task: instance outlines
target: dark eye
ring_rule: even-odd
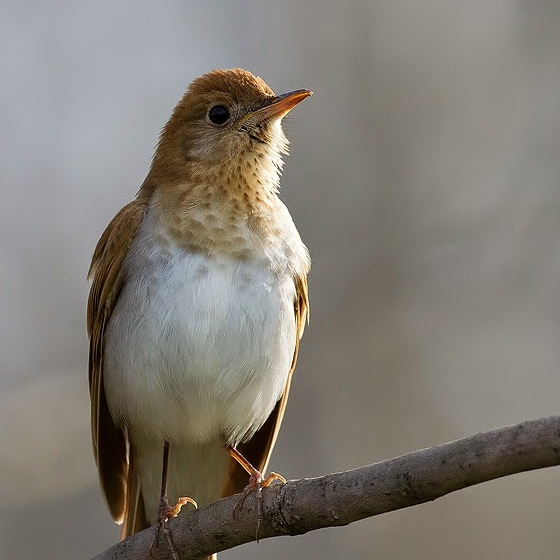
[[[217,125],[221,125],[225,124],[230,117],[230,114],[227,108],[221,105],[216,105],[211,108],[208,113],[208,117],[212,123]]]

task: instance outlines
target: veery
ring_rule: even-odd
[[[307,275],[310,264],[308,253],[284,204],[278,199],[279,178],[288,143],[280,125],[283,116],[312,92],[300,89],[277,97],[263,80],[242,69],[212,71],[195,80],[181,99],[161,133],[149,172],[135,199],[120,210],[103,233],[94,252],[89,275],[92,282],[88,305],[88,330],[90,338],[89,375],[93,448],[103,492],[114,520],[123,524],[122,538],[157,522],[164,528],[173,557],[177,557],[165,522],[188,500],[203,504],[242,491],[259,490],[279,474],[262,479],[283,417],[300,340],[308,312]]]

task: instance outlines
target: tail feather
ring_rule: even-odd
[[[135,533],[150,527],[145,511],[143,497],[141,493],[135,466],[132,452],[129,456],[129,464],[127,478],[126,503],[124,519],[121,531],[121,541]],[[217,560],[217,554],[212,554],[204,560]]]
[[[121,541],[133,534],[149,527],[150,525],[147,519],[144,507],[144,501],[140,490],[133,453],[129,453],[129,461],[127,477],[126,494],[126,501],[124,519],[121,531]]]

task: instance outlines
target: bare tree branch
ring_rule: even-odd
[[[263,490],[264,517],[258,534],[261,539],[282,535],[297,535],[321,528],[345,525],[364,518],[430,501],[454,491],[486,481],[516,473],[560,464],[560,416],[553,416],[487,432],[445,444],[414,452],[369,466],[317,478],[292,481]],[[195,510],[183,512],[169,523],[175,545],[182,560],[201,557],[237,546],[255,539],[256,515],[254,494],[250,494],[234,520],[231,514],[240,496],[233,496]],[[154,533],[153,528],[136,534],[99,555],[93,560],[144,560],[149,557],[149,549]],[[168,548],[161,536],[154,559],[168,558]]]

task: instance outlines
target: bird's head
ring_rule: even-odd
[[[190,86],[175,108],[172,115],[162,131],[152,166],[152,172],[174,181],[203,180],[205,173],[211,178],[251,173],[267,175],[262,178],[276,186],[282,163],[282,154],[287,153],[288,143],[281,127],[281,119],[296,105],[312,93],[308,90],[302,89],[277,96],[261,78],[241,69],[212,71],[196,79]]]

